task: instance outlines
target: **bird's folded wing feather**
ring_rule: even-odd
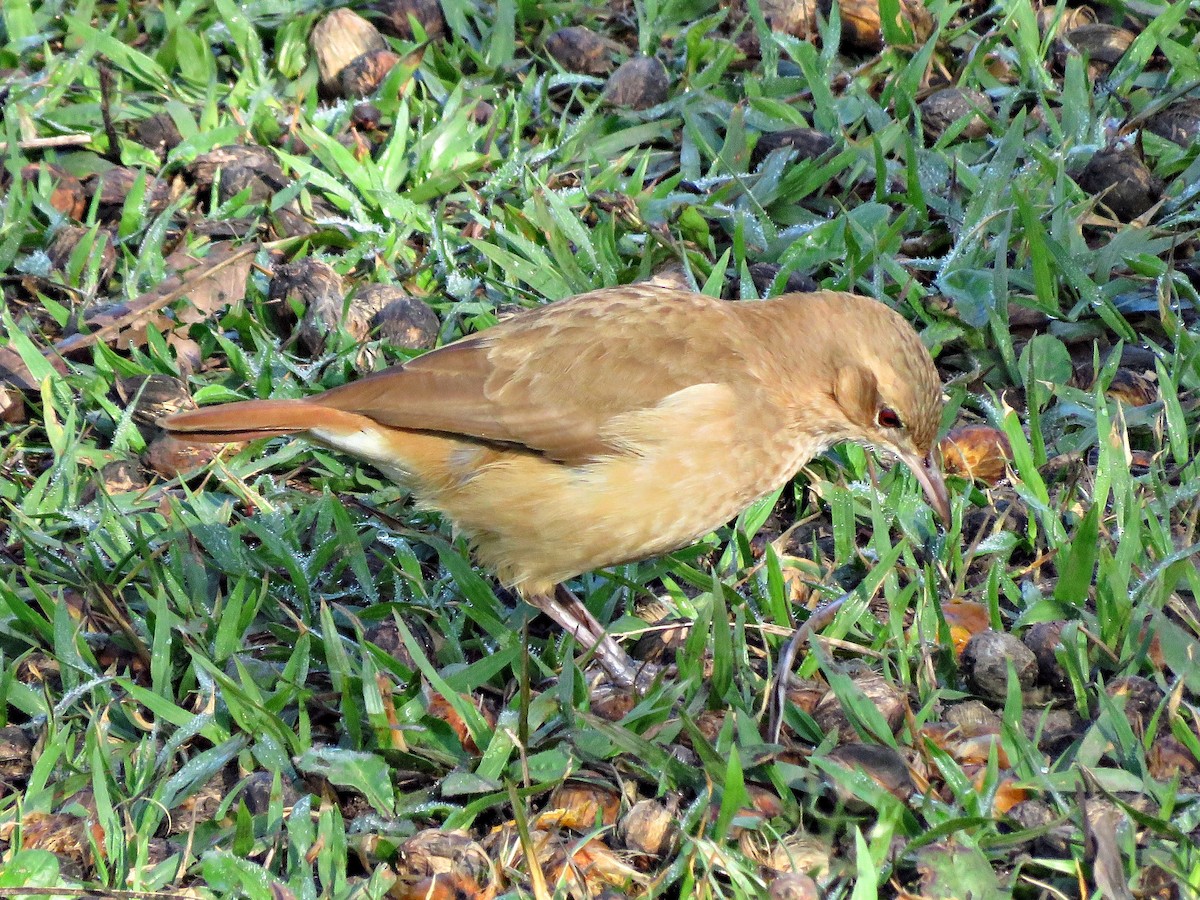
[[[313,399],[322,405],[366,416],[391,427],[442,432],[521,446],[565,462],[573,463],[624,450],[614,438],[612,423],[629,414],[653,407],[680,390],[711,380],[715,373],[737,371],[728,337],[732,324],[720,303],[680,293],[677,298],[641,302],[627,287],[619,298],[600,291],[523,316],[511,329],[505,324],[432,352],[409,363],[339,387]]]

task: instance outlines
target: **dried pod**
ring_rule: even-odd
[[[658,801],[646,799],[638,802],[618,821],[617,832],[624,846],[632,852],[658,859],[671,853],[678,840],[677,814]]]
[[[942,608],[944,617],[950,632],[950,636],[956,655],[961,655],[966,646],[972,637],[990,627],[990,615],[986,607],[979,603],[956,598],[944,604]]]
[[[478,125],[485,125],[491,122],[496,113],[496,107],[491,103],[485,100],[479,99],[471,108],[469,112],[469,116],[474,123]]]
[[[122,166],[115,166],[109,170],[89,177],[83,185],[89,201],[97,199],[100,219],[116,219],[121,216],[127,200],[140,179],[144,182],[143,207],[150,215],[156,215],[166,209],[172,199],[170,184],[150,175],[145,171]]]
[[[565,867],[554,867],[555,856],[550,857],[552,864],[550,869],[554,874],[555,883],[574,883],[576,887],[567,889],[567,896],[593,897],[597,900],[618,900],[631,894],[637,885],[646,881],[646,877],[630,866],[622,856],[605,844],[603,840],[596,838],[579,847],[572,845],[573,854],[568,861],[564,856]],[[570,869],[575,875],[565,875],[564,868]],[[565,850],[565,842],[559,845]],[[565,835],[558,837],[561,842]]]
[[[21,661],[17,664],[15,673],[20,682],[38,687],[46,687],[51,690],[58,691],[62,685],[59,660],[39,650],[35,650],[22,656]]]
[[[942,440],[939,445],[945,472],[989,484],[995,484],[1005,477],[1008,463],[1012,457],[1011,445],[1004,433],[990,426],[978,425],[956,426]]]
[[[301,336],[307,351],[314,354],[323,351],[325,336],[329,330],[336,329],[342,320],[346,305],[341,277],[329,264],[310,258],[305,258],[275,268],[268,294],[269,300],[283,308],[280,315],[295,314],[307,323]]]
[[[1039,750],[1051,757],[1057,757],[1079,738],[1086,726],[1071,710],[1055,708],[1038,709],[1030,707],[1023,712],[1021,724],[1024,732],[1030,740],[1036,741]]]
[[[398,849],[395,865],[398,875],[411,877],[415,876],[422,877],[444,875],[456,873],[478,880],[489,880],[492,872],[492,863],[486,852],[466,831],[454,830],[427,829],[417,833],[403,842]]]
[[[746,787],[751,803],[752,812],[767,820],[782,815],[783,805],[778,795],[771,789],[755,783],[747,783]]]
[[[1094,10],[1087,6],[1063,9],[1060,18],[1058,9],[1056,5],[1052,4],[1037,9],[1037,20],[1039,31],[1043,36],[1052,36],[1093,24],[1097,21],[1097,16]]]
[[[288,206],[274,211],[271,216],[271,234],[278,239],[300,237],[316,233],[318,229],[314,222],[304,214],[293,209],[294,204],[288,204]]]
[[[38,812],[26,813],[21,822],[22,850],[45,850],[53,853],[80,870],[88,870],[92,864],[92,846],[103,847],[105,832],[95,820],[64,813],[51,814]]]
[[[148,445],[144,458],[147,468],[165,478],[174,479],[188,475],[202,468],[212,461],[221,445],[217,445],[180,441],[163,432]]]
[[[1167,668],[1162,649],[1162,644],[1158,630],[1144,623],[1139,632],[1138,638],[1139,644],[1145,648],[1145,657],[1157,672]],[[1140,451],[1135,451],[1131,460],[1131,467],[1138,464],[1137,456]],[[1148,470],[1152,460],[1147,460],[1144,467]]]
[[[454,873],[416,878],[400,877],[386,893],[388,900],[491,900],[495,895],[495,888],[483,885],[478,880],[465,875]]]
[[[283,179],[276,180],[270,172],[265,172],[257,168],[235,164],[221,169],[218,178],[218,197],[222,204],[247,191],[246,200],[251,203],[266,203],[287,184]]]
[[[270,810],[274,778],[273,773],[265,770],[252,772],[242,784],[242,798],[249,812],[253,815],[266,815]],[[295,804],[300,796],[289,777],[283,776],[281,780],[279,798],[285,808],[289,808]]]
[[[613,70],[613,54],[625,49],[621,46],[584,26],[572,26],[557,30],[547,37],[544,43],[545,52],[567,71],[581,74],[602,75]]]
[[[391,617],[372,624],[364,634],[365,639],[412,671],[417,671],[417,666],[400,633],[398,626]],[[419,617],[405,617],[406,624],[427,657],[433,658],[438,650],[438,643]]]
[[[1035,623],[1024,633],[1023,642],[1034,654],[1037,660],[1040,682],[1055,688],[1061,688],[1067,684],[1067,674],[1058,659],[1056,651],[1061,648],[1061,632],[1067,622],[1061,621]]]
[[[57,231],[47,250],[53,268],[65,277],[69,275],[73,260],[79,262],[77,254],[84,254],[87,260],[81,268],[81,272],[87,272],[92,263],[96,263],[96,282],[98,286],[107,285],[115,270],[117,256],[112,235],[107,229],[95,229],[82,226],[67,225]],[[99,253],[99,261],[95,261],[95,255]]]
[[[1163,693],[1154,682],[1141,676],[1132,675],[1115,678],[1107,685],[1106,692],[1112,698],[1124,701],[1124,711],[1134,733],[1140,737],[1144,734],[1146,726],[1163,700]]]
[[[818,35],[818,3],[814,0],[760,0],[760,7],[764,18],[772,31],[792,35],[803,40],[811,40]]]
[[[448,31],[446,21],[439,0],[376,0],[369,8],[376,18],[383,33],[408,41],[416,40],[416,34],[413,27],[414,19],[429,40],[436,40],[445,36]]]
[[[824,682],[813,679],[803,679],[793,676],[789,676],[786,688],[787,702],[811,716],[824,697],[830,693],[829,687]]]
[[[1137,149],[1130,146],[1117,146],[1104,149],[1095,154],[1076,179],[1081,189],[1096,197],[1100,206],[1109,210],[1120,222],[1129,222],[1149,211],[1163,195],[1163,182],[1149,170]]]
[[[563,783],[552,793],[547,807],[537,818],[536,826],[548,829],[555,826],[566,828],[581,833],[589,833],[600,825],[609,826],[616,823],[621,803],[620,794],[612,788],[601,784],[573,780]]]
[[[132,405],[132,419],[140,425],[156,428],[159,420],[167,415],[189,409],[194,409],[195,405],[187,388],[177,377],[158,374],[125,377],[116,381],[117,394],[126,405]]]
[[[1163,138],[1185,147],[1189,147],[1200,139],[1200,99],[1190,99],[1175,103],[1153,115],[1146,123],[1146,129]]]
[[[125,672],[140,686],[150,687],[149,662],[137,655],[127,646],[111,638],[101,637],[95,645],[96,660],[105,670]]]
[[[665,66],[655,57],[637,56],[623,63],[610,77],[604,91],[604,97],[611,105],[638,110],[646,109],[665,102],[668,97],[670,85],[669,77]]]
[[[809,875],[790,872],[784,872],[770,881],[767,893],[768,900],[820,900],[822,895],[816,883]]]
[[[106,494],[111,495],[143,490],[147,485],[142,470],[135,462],[126,459],[110,461],[102,467],[98,475],[100,481]]]
[[[1115,66],[1136,37],[1134,33],[1124,28],[1102,23],[1084,25],[1062,32],[1056,44],[1056,60],[1060,68],[1065,68],[1066,60],[1071,56],[1083,56],[1088,62],[1088,71],[1093,80],[1103,77]]]
[[[316,57],[322,86],[331,95],[339,92],[341,71],[358,57],[371,51],[388,49],[386,42],[375,26],[356,13],[342,7],[331,12],[315,25],[310,36],[310,44]]]
[[[153,869],[173,857],[182,858],[183,848],[178,842],[152,836],[145,844],[146,852],[146,865],[140,871],[142,876],[148,877]]]
[[[1170,734],[1159,734],[1154,740],[1147,754],[1148,769],[1152,778],[1166,783],[1178,774],[1186,778],[1193,778],[1200,770],[1200,764],[1190,750],[1181,742]]]
[[[689,281],[688,274],[677,260],[670,260],[657,266],[644,283],[646,284],[678,290],[689,291],[694,290],[693,282]],[[654,617],[642,616],[649,620]]]
[[[371,295],[368,305],[383,304],[371,321],[371,327],[380,339],[393,346],[414,349],[431,349],[436,342],[440,327],[439,319],[433,309],[421,299],[411,296],[396,288],[384,285],[366,285],[357,292],[356,297],[361,299],[364,294]]]
[[[48,202],[55,210],[72,219],[81,220],[87,211],[87,199],[82,182],[58,167],[47,163],[34,163],[21,168],[21,180],[35,186],[39,180],[42,172],[48,173],[51,186]]]
[[[19,725],[7,725],[0,728],[0,796],[5,796],[5,787],[25,781],[31,773],[33,765],[32,757],[34,748],[34,743]]]
[[[769,835],[748,829],[739,836],[739,849],[749,858],[768,870],[780,873],[798,875],[810,874],[819,876],[829,871],[832,852],[830,845],[819,837],[803,832],[786,834],[780,838],[773,834]]]
[[[0,383],[0,421],[9,424],[23,424],[26,420],[26,411],[22,393]],[[0,366],[0,376],[4,375],[3,370]]]
[[[727,712],[724,708],[717,710],[703,710],[694,718],[694,723],[701,736],[710,743],[716,743],[724,726]],[[691,746],[691,738],[686,732],[680,736],[679,740],[687,746]]]
[[[455,733],[464,749],[472,755],[480,752],[470,732],[467,722],[445,696],[440,693],[431,690],[426,693],[428,697],[426,714],[429,718],[439,720],[447,724]],[[485,721],[494,726],[496,718],[494,710],[485,700],[475,698],[468,694],[459,694],[460,701],[475,707]]]
[[[902,801],[906,801],[916,790],[906,761],[895,749],[880,745],[857,743],[849,743],[832,748],[826,759],[841,768],[857,774],[865,775],[878,785]],[[834,786],[843,802],[852,803],[855,798],[839,783],[835,782]]]
[[[324,351],[328,335],[339,330],[347,332],[356,344],[365,344],[369,337],[375,320],[382,307],[380,299],[370,293],[360,292],[347,300],[331,289],[335,283],[322,280],[311,296],[298,330],[299,341],[314,357]],[[363,346],[355,360],[355,365],[360,370],[369,369],[374,355],[374,349]],[[335,284],[340,287],[340,277]]]
[[[198,157],[184,168],[186,173],[202,196],[209,193],[223,170],[239,167],[256,172],[268,184],[286,185],[289,181],[285,175],[274,152],[266,148],[253,145],[232,145],[217,148]]]
[[[1011,532],[1018,535],[1025,535],[1028,530],[1028,512],[1023,501],[1012,491],[1008,496],[995,499],[991,507],[970,507],[964,515],[963,526],[963,533],[973,536],[982,532],[984,537],[1003,531]]]
[[[1004,52],[993,51],[986,54],[984,58],[984,69],[998,82],[1010,86],[1018,84],[1023,77],[1023,73],[1019,70],[1010,56]]]
[[[635,658],[653,664],[667,664],[674,661],[674,653],[683,647],[692,626],[691,620],[681,618],[677,613],[671,612],[666,616],[653,622],[650,627],[639,637],[632,652]]]
[[[494,830],[484,841],[484,846],[498,858],[504,858],[509,871],[530,870],[535,864],[541,868],[547,882],[564,888],[567,896],[602,897],[609,886],[627,887],[631,884],[643,883],[645,879],[639,872],[624,862],[598,839],[583,841],[570,834],[531,829],[527,840],[521,840],[514,826],[508,825]],[[531,848],[536,861],[525,860],[525,852]]]
[[[1156,382],[1145,375],[1128,369],[1120,368],[1115,371],[1112,381],[1105,391],[1106,395],[1128,406],[1135,407],[1151,405],[1159,399],[1159,392]]]
[[[767,296],[771,294],[775,281],[782,267],[776,264],[762,263],[754,263],[749,266],[750,276],[760,296]],[[812,292],[818,290],[820,286],[810,277],[797,272],[790,272],[782,289],[779,294]]]
[[[1023,831],[1033,832],[1038,836],[1033,839],[1036,844],[1041,844],[1041,851],[1052,858],[1061,855],[1068,845],[1065,841],[1058,847],[1059,841],[1057,835],[1062,833],[1061,828],[1053,832],[1048,830],[1057,817],[1045,801],[1034,799],[1027,799],[1010,808],[1006,814],[1008,819]],[[1042,835],[1055,835],[1049,845],[1042,843]],[[1048,852],[1044,852],[1052,847],[1056,848]]]
[[[900,688],[874,673],[864,673],[853,677],[854,684],[869,702],[873,703],[885,720],[893,733],[902,725],[907,707],[907,698]],[[836,694],[831,691],[821,698],[812,714],[819,727],[826,733],[836,732],[841,742],[855,742],[861,740],[857,730],[850,722]]]
[[[990,129],[986,118],[994,115],[994,108],[990,99],[978,90],[953,86],[935,91],[919,104],[923,129],[930,139],[936,141],[953,125],[963,119],[970,119],[958,135],[967,140],[978,139],[989,133]]]
[[[875,52],[883,48],[884,41],[878,0],[837,0],[841,20],[843,45],[863,52]],[[911,31],[915,44],[924,43],[933,33],[933,19],[921,0],[900,0],[897,24]],[[822,13],[829,14],[833,0],[821,0]]]
[[[340,95],[349,99],[360,99],[373,93],[383,81],[395,65],[401,61],[401,57],[389,48],[381,48],[364,53],[348,63],[339,73]]]
[[[1180,887],[1181,883],[1177,874],[1169,869],[1156,865],[1142,865],[1137,875],[1133,888],[1133,896],[1145,900],[1180,900],[1181,896]]]
[[[973,691],[991,700],[1002,701],[1006,699],[1008,687],[1009,667],[1015,672],[1021,692],[1028,691],[1035,684],[1038,673],[1038,665],[1035,655],[1012,634],[988,629],[974,636],[968,643],[962,654],[961,663],[969,685]]]
[[[758,139],[751,154],[751,165],[755,167],[761,164],[773,150],[784,149],[795,152],[798,159],[803,160],[816,159],[834,148],[837,144],[833,137],[823,132],[809,128],[793,128],[774,132],[763,133]]]
[[[938,736],[935,730],[931,735],[936,743],[961,765],[986,765],[994,757],[1000,767],[1005,768],[1011,764],[1004,748],[999,733],[986,733],[967,736],[961,731],[945,733]]]
[[[619,722],[638,705],[642,698],[640,693],[629,687],[616,684],[610,679],[604,677],[592,684],[589,696],[590,711],[599,718],[611,722]]]
[[[160,112],[134,123],[131,130],[133,138],[137,143],[149,149],[161,158],[165,157],[167,153],[182,143],[183,138],[174,120],[168,113]]]
[[[1022,787],[1017,779],[1010,775],[1005,775],[1000,778],[999,782],[992,795],[991,811],[993,815],[1003,815],[1028,799],[1028,791]],[[976,792],[982,794],[984,790],[989,777],[985,759],[976,766],[972,766],[964,769],[965,773],[971,776]]]

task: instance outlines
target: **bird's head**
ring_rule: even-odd
[[[848,438],[895,454],[913,472],[939,516],[948,523],[950,516],[948,492],[942,474],[936,446],[943,404],[941,382],[931,357],[912,327],[898,314],[878,302],[863,300],[860,323],[866,326],[855,336],[850,348],[831,363],[834,374],[832,398],[845,419]]]

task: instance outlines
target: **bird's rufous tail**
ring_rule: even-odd
[[[339,421],[352,415],[309,401],[308,400],[253,400],[212,406],[171,415],[161,420],[160,425],[177,439],[202,443],[222,443],[277,436],[307,431],[314,428],[329,428],[350,424]]]

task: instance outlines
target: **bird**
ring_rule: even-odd
[[[468,540],[479,563],[574,637],[618,685],[633,685],[639,672],[622,648],[565,583],[584,573],[669,553],[694,543],[791,479],[804,464],[839,442],[855,442],[892,453],[911,470],[943,522],[949,519],[949,496],[935,448],[943,404],[941,380],[930,354],[906,319],[881,301],[829,289],[735,302],[649,283],[599,289],[531,309],[409,360],[306,398],[235,401],[174,414],[161,421],[167,433],[188,442],[223,443],[294,434],[365,461],[409,489],[419,507],[437,510]]]

